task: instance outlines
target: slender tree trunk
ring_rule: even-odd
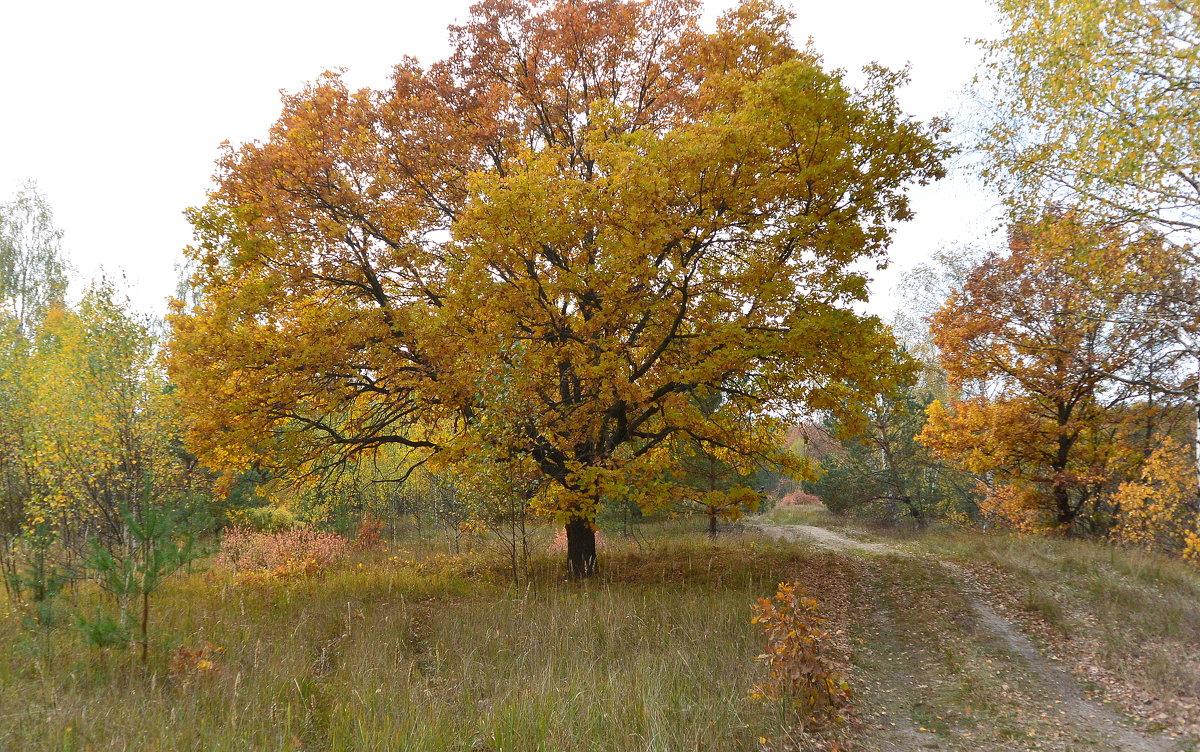
[[[908,496],[904,496],[902,499],[909,511],[910,516],[913,518],[919,529],[925,529],[927,525],[927,521],[925,517],[922,513],[918,505]]]
[[[575,579],[587,578],[595,574],[597,560],[595,531],[586,519],[573,518],[566,525],[568,572]]]
[[[518,521],[514,501],[514,497],[510,495],[509,523],[510,527],[509,552],[512,578],[514,587],[519,587],[519,556]]]
[[[1197,494],[1194,500],[1195,510],[1197,513],[1197,533],[1200,534],[1200,373],[1198,373],[1194,406],[1196,424],[1195,428],[1194,451],[1195,470],[1197,485]]]
[[[521,552],[521,561],[522,569],[527,580],[530,575],[528,535],[526,513],[527,506],[523,504],[521,509],[520,518]]]
[[[717,517],[715,513],[710,511],[709,514],[709,523],[708,530],[710,537],[716,537],[717,533]]]
[[[17,602],[18,596],[12,586],[12,579],[16,571],[16,566],[14,560],[15,555],[12,544],[7,536],[2,536],[0,540],[0,572],[4,587],[5,596],[9,602]]]
[[[1194,392],[1188,400],[1193,411],[1195,420],[1195,428],[1193,445],[1194,455],[1194,469],[1197,483],[1196,490],[1196,496],[1192,500],[1193,510],[1196,514],[1196,534],[1200,536],[1200,332],[1193,337],[1186,336],[1181,327],[1179,341],[1188,348],[1194,360],[1196,380]]]
[[[141,634],[142,638],[141,649],[141,663],[146,664],[148,656],[148,629],[149,601],[150,597],[148,591],[144,590],[142,594]]]

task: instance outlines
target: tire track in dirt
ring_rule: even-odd
[[[1065,709],[1068,715],[1087,725],[1087,731],[1098,735],[1106,746],[1092,749],[1103,749],[1109,752],[1171,752],[1180,749],[1175,741],[1161,736],[1151,736],[1128,728],[1117,714],[1087,696],[1075,679],[1063,669],[1048,661],[1014,623],[1001,615],[986,602],[983,590],[965,567],[937,558],[932,558],[958,587],[959,591],[972,610],[980,627],[1000,643],[1033,673],[1049,693],[1057,696],[1046,699]],[[753,524],[755,528],[771,537],[791,542],[801,541],[815,544],[828,550],[840,552],[859,551],[873,554],[911,557],[915,555],[890,544],[858,541],[826,528],[803,524],[785,525]],[[900,731],[901,740],[909,737],[904,729]]]

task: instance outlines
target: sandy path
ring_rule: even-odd
[[[1150,736],[1129,728],[1121,718],[1104,706],[1090,699],[1071,675],[1045,658],[1037,648],[1012,621],[1002,616],[984,600],[983,591],[968,570],[951,562],[932,558],[958,585],[961,593],[970,605],[982,629],[994,637],[1038,678],[1047,691],[1046,704],[1056,704],[1066,710],[1066,714],[1102,740],[1105,746],[1101,748],[1113,752],[1169,752],[1180,748],[1173,740],[1159,736]],[[768,535],[782,540],[811,542],[832,551],[860,551],[874,554],[908,556],[914,555],[890,544],[861,542],[826,528],[809,525],[780,525],[756,524],[756,528]]]

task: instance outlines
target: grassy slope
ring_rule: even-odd
[[[1062,656],[1093,690],[1156,725],[1200,737],[1200,571],[1195,566],[1145,552],[1125,550],[1085,542],[944,533],[919,542],[923,548],[986,566],[993,574],[994,590],[1007,608],[1052,653]]]

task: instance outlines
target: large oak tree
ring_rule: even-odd
[[[899,370],[890,339],[877,320],[852,310],[866,295],[865,269],[882,259],[894,223],[911,215],[904,188],[942,176],[941,125],[916,123],[901,112],[894,94],[903,76],[876,68],[859,90],[790,42],[788,15],[769,1],[748,0],[721,18],[711,34],[699,28],[699,3],[688,0],[484,0],[451,33],[452,53],[428,68],[405,58],[384,90],[351,91],[332,73],[286,100],[268,140],[226,150],[208,204],[193,212],[196,303],[173,317],[172,369],[190,414],[193,446],[211,463],[233,470],[250,462],[315,473],[386,446],[411,450],[410,463],[467,461],[483,442],[490,457],[532,458],[552,489],[539,502],[566,522],[571,571],[590,574],[596,560],[591,522],[601,498],[623,496],[652,505],[671,487],[672,437],[683,436],[732,457],[770,459],[776,445],[770,426],[803,409],[849,410],[860,395],[887,388]],[[755,430],[732,432],[705,417],[694,394],[719,394],[723,410],[751,419]]]

